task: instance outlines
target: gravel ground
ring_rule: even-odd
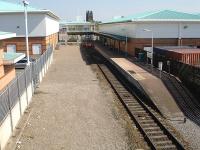
[[[198,150],[200,149],[200,127],[198,126],[188,119],[185,124],[181,121],[172,121],[170,122],[172,125],[174,127],[179,131],[184,138],[189,144],[191,148],[191,149]]]
[[[15,149],[26,150],[81,150],[95,150],[93,149],[102,150],[126,150],[146,147],[144,146],[144,142],[137,130],[134,126],[130,125],[130,119],[123,113],[112,92],[109,88],[102,88],[105,84],[99,82],[97,74],[94,73],[94,67],[87,65],[83,60],[78,46],[61,46],[61,49],[55,52],[54,62],[40,86],[39,86],[28,111],[29,116],[25,115],[25,119],[22,118],[22,122],[20,123],[16,134],[9,143],[7,149],[12,149],[13,143],[18,142]],[[28,119],[24,129],[22,129],[26,119]],[[17,136],[21,137],[17,141]],[[132,131],[128,130],[133,127]]]

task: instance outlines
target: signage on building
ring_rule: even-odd
[[[162,71],[163,67],[163,62],[158,62],[158,66],[160,71]]]
[[[152,47],[144,47],[144,51],[148,52],[147,53],[147,57],[151,59],[152,59],[153,55],[152,51]]]

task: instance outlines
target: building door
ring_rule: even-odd
[[[33,44],[32,46],[32,50],[33,54],[37,55],[42,54],[41,45],[42,44]]]
[[[10,53],[16,53],[16,45],[12,44],[8,45],[7,46],[7,52]]]

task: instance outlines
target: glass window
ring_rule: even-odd
[[[8,45],[7,46],[7,52],[10,53],[16,53],[16,45],[14,44],[10,44]]]

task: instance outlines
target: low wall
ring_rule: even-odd
[[[20,95],[16,103],[10,110],[10,111],[1,123],[0,126],[0,150],[3,150],[5,147],[14,130],[24,113],[29,104],[31,103],[32,97],[34,93],[34,88],[33,81],[31,81],[31,83],[26,86],[26,90]],[[51,64],[53,60],[53,52],[44,64],[40,72],[39,73],[39,84],[42,80],[42,79],[47,72],[48,68]]]

